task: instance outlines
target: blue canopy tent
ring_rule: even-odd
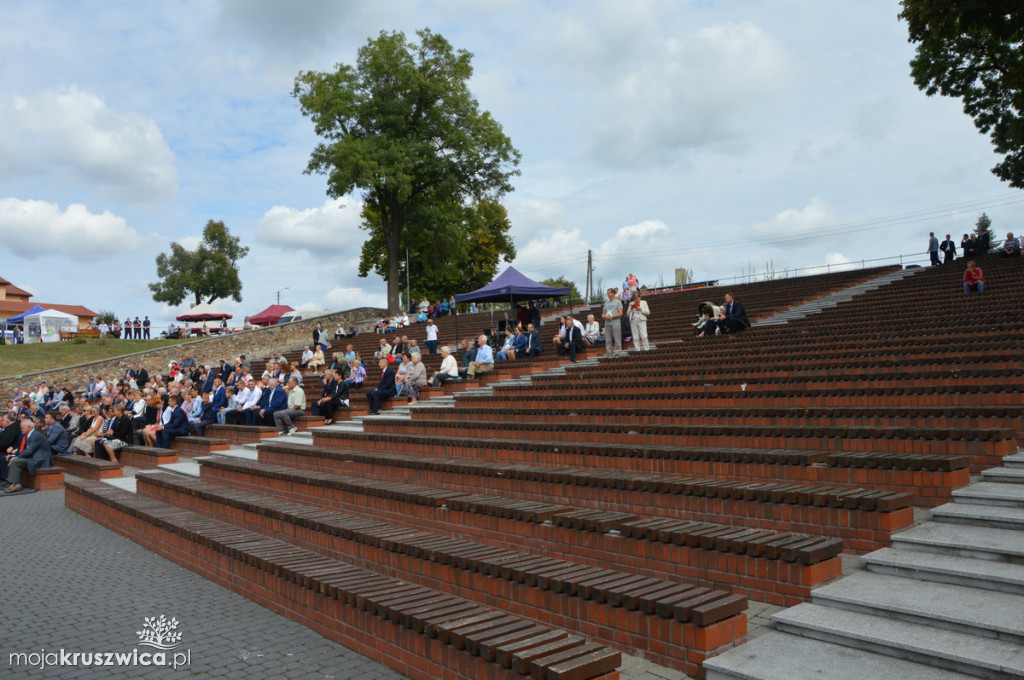
[[[457,303],[466,302],[503,302],[508,301],[512,306],[516,301],[533,300],[552,297],[570,296],[571,287],[554,287],[541,284],[525,276],[513,267],[509,266],[505,271],[484,287],[468,293],[456,294],[455,299]],[[456,316],[456,337],[458,337],[458,320]]]
[[[11,324],[16,324],[24,322],[25,317],[33,315],[43,311],[45,309],[37,304],[30,309],[16,316],[10,317],[6,319],[6,323]]]

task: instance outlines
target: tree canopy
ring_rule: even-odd
[[[1024,5],[1018,0],[902,0],[901,18],[907,22],[910,42],[917,43],[916,57],[910,63],[915,84],[930,96],[936,94],[963,99],[964,112],[973,118],[977,128],[991,137],[995,150],[1005,158],[991,170],[1002,180],[1017,188],[1024,188],[1024,48]]]
[[[485,200],[469,205],[457,204],[439,205],[423,203],[415,205],[413,222],[420,228],[407,230],[403,247],[409,250],[409,275],[412,303],[426,296],[431,302],[450,297],[454,293],[474,290],[489,283],[496,276],[500,261],[510,262],[517,252],[509,234],[510,225],[505,208],[495,201]],[[370,270],[386,278],[388,259],[383,235],[372,226],[379,223],[379,215],[367,204],[363,209],[363,227],[372,234],[363,245],[359,265],[359,274],[364,277]],[[405,282],[406,262],[403,250],[399,263],[399,283]]]
[[[472,74],[471,53],[454,49],[443,37],[426,29],[417,32],[419,43],[409,41],[402,32],[382,32],[360,49],[355,65],[338,64],[333,72],[302,71],[295,80],[293,95],[323,141],[314,148],[305,172],[327,175],[327,194],[337,198],[358,190],[364,199],[363,227],[370,233],[361,253],[360,275],[377,270],[387,281],[389,311],[398,311],[406,246],[417,254],[416,274],[439,269],[436,279],[414,286],[423,293],[439,290],[440,282],[452,277],[445,258],[451,254],[464,257],[471,253],[472,274],[497,265],[497,257],[515,255],[505,229],[499,233],[481,224],[496,224],[492,211],[501,196],[512,190],[511,178],[518,173],[519,153],[489,112],[481,111],[466,85]],[[505,241],[485,248],[468,240],[482,235]],[[422,260],[423,254],[438,253],[442,247],[440,259]]]
[[[210,220],[204,228],[202,240],[195,250],[189,250],[178,243],[172,241],[170,254],[162,253],[156,257],[157,275],[161,280],[148,284],[155,301],[177,306],[192,295],[195,305],[229,297],[241,303],[241,285],[237,262],[248,254],[249,248],[239,245],[239,238],[232,236],[223,222]]]

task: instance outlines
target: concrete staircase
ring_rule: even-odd
[[[751,324],[752,328],[780,325],[803,319],[812,314],[816,314],[866,293],[902,280],[921,271],[919,268],[896,270],[889,273],[797,306]]]
[[[948,678],[1024,678],[1024,453],[1004,458],[1004,467],[985,471],[980,481],[953,492],[953,502],[934,509],[930,520],[893,537],[892,546],[866,555],[863,569],[813,591],[811,601],[779,612],[773,618],[776,630],[704,663],[708,680],[801,680],[813,678],[944,680]]]

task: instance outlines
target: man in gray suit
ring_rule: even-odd
[[[26,418],[21,421],[22,438],[16,447],[11,447],[8,451],[8,480],[10,484],[3,492],[12,493],[22,490],[21,477],[24,469],[33,474],[38,467],[44,467],[51,456],[49,444],[44,435],[37,430],[33,421]]]

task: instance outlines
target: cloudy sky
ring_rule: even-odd
[[[154,257],[173,240],[193,247],[207,219],[221,220],[252,249],[242,264],[243,302],[222,305],[240,319],[276,300],[298,307],[335,309],[384,304],[384,283],[355,274],[363,233],[358,229],[359,195],[328,201],[323,177],[302,174],[317,139],[289,93],[297,72],[353,62],[358,48],[380,31],[432,29],[475,55],[471,91],[503,126],[523,157],[515,192],[506,197],[518,253],[514,265],[536,278],[563,275],[583,283],[587,249],[594,250],[596,277],[609,285],[633,270],[644,283],[672,282],[675,267],[690,267],[700,279],[922,253],[930,230],[958,237],[986,210],[999,233],[1024,230],[1024,193],[1006,188],[988,170],[999,160],[955,100],[925,97],[908,77],[912,53],[896,0],[571,1],[452,0],[448,2],[316,0],[169,0],[159,3],[38,1],[5,5],[0,39],[0,275],[48,300],[168,320],[176,311],[152,301],[147,285],[155,276]]]

